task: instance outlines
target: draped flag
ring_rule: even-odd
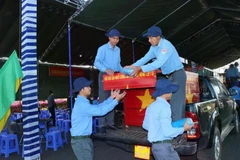
[[[22,70],[24,74],[24,77],[22,81],[22,101],[23,123],[23,140],[24,156],[24,160],[41,160],[40,153],[40,141],[39,132],[38,111],[37,76],[37,0],[22,0],[22,7],[21,11],[22,15],[21,20],[21,50],[22,66]]]
[[[0,71],[0,132],[1,132],[5,125],[11,113],[10,107],[13,102],[14,102],[16,97],[16,93],[21,83],[21,78],[22,80],[23,75],[16,51],[14,51],[8,59],[3,66]]]

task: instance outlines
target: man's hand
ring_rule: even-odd
[[[134,69],[131,73],[131,76],[136,77],[139,73],[140,72],[142,71],[141,67],[133,66],[133,70]]]
[[[121,93],[122,94],[118,93],[115,98],[119,103],[126,95],[126,92],[125,91]]]
[[[124,66],[124,68],[134,68],[134,66],[132,65],[128,65],[130,66]]]
[[[110,76],[113,76],[114,75],[114,71],[108,69],[107,68],[105,72]]]
[[[191,130],[191,129],[193,126],[188,125],[188,122],[187,119],[184,125],[184,131],[188,131]]]
[[[111,96],[113,99],[117,97],[116,96],[121,92],[119,91],[121,90],[117,89],[113,91],[113,88],[111,91]]]

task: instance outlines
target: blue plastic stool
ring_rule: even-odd
[[[67,134],[64,132],[62,131],[64,130],[62,130],[57,127],[51,127],[50,129],[49,127],[49,132],[60,131],[61,132],[61,136],[62,136],[62,132],[63,132],[64,136],[62,139],[62,142],[68,144],[67,139]]]
[[[68,144],[67,137],[67,133],[63,131],[61,133],[61,137],[63,132],[62,143],[64,143]]]
[[[7,134],[8,134],[8,130],[2,130],[2,132],[0,134],[0,147],[1,145],[1,141],[2,137],[1,139],[2,135]],[[1,152],[1,146],[0,148],[0,154]]]
[[[7,129],[3,129],[1,133],[0,134],[0,147],[1,145],[1,136],[5,134],[8,134],[8,130]],[[0,154],[1,152],[1,147],[0,149]]]
[[[63,119],[60,119],[56,120],[56,123],[60,130],[63,130],[62,123],[63,125]]]
[[[60,131],[51,131],[53,132],[48,132],[46,138],[46,150],[49,148],[53,148],[55,152],[56,150],[57,152],[57,148],[61,146],[63,149],[63,144],[62,140],[61,133]]]
[[[63,116],[58,113],[55,117],[57,118],[55,119],[63,119]]]
[[[61,113],[60,114],[62,117],[62,119],[65,119],[65,112],[64,111]]]
[[[67,112],[65,115],[65,119],[68,120],[72,119],[71,118],[70,114]]]
[[[67,137],[67,133],[70,129],[70,125],[71,121],[69,120],[64,120],[62,124],[62,130],[64,134],[63,142],[67,144],[68,144]]]
[[[61,129],[58,128],[60,127],[55,127],[57,126],[49,128],[49,132],[60,131],[62,135],[62,131],[64,135],[64,137],[62,138],[62,142],[68,144],[67,140],[67,136],[65,131]]]
[[[93,129],[92,133],[96,133],[97,132],[97,128],[99,128],[99,119],[98,118],[94,118],[93,121]]]
[[[63,116],[61,115],[56,115],[55,124],[57,124],[57,122],[59,119],[63,119]]]
[[[8,134],[9,133],[7,129],[3,129],[1,133],[2,134]]]
[[[40,110],[40,114],[43,115],[49,115],[49,111],[47,110]]]
[[[70,125],[71,121],[69,120],[64,120],[62,123],[62,128],[65,133],[67,133],[70,129]]]
[[[51,127],[49,128],[49,132],[58,131],[60,129],[56,126]]]
[[[5,158],[9,157],[9,154],[12,153],[17,152],[19,155],[19,148],[17,135],[13,134],[1,134],[0,151],[0,155],[3,154],[5,154]]]

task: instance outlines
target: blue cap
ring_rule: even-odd
[[[171,82],[167,79],[160,79],[158,80],[157,80],[155,88],[155,90],[152,94],[153,97],[158,97],[164,94],[172,93],[177,91],[179,87],[180,86]]]
[[[159,27],[155,26],[153,26],[149,28],[147,32],[148,33],[143,34],[143,37],[147,37],[150,36],[155,37],[159,36],[163,37],[162,32],[162,31]]]
[[[88,81],[85,77],[82,77],[75,79],[73,84],[74,88],[73,90],[74,94],[76,92],[78,92],[85,87],[87,87],[91,85],[93,81]]]
[[[111,30],[105,34],[107,37],[112,37],[117,36],[123,38],[124,38],[124,36],[120,34],[120,33],[117,29],[113,29]]]

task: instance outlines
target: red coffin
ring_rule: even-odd
[[[156,83],[156,71],[151,71],[153,72],[145,72],[147,73],[140,72],[137,77],[130,77],[125,75],[121,73],[117,73],[113,75],[115,76],[104,75],[103,79],[104,83],[104,90],[118,89],[122,89],[126,90],[127,94],[127,95],[124,100],[124,112],[125,118],[124,116],[125,125],[137,126],[141,126],[144,117],[147,104],[149,104],[154,100],[150,98]]]
[[[115,76],[110,76],[106,74],[103,76],[104,86],[104,90],[119,89],[127,89],[144,88],[155,87],[156,81],[156,71],[151,71],[153,72],[145,72],[147,73],[140,72],[137,77],[133,77],[127,76],[121,73],[117,73],[113,75]]]
[[[124,100],[124,117],[125,125],[136,126],[141,126],[144,118],[146,109],[148,105],[152,103],[155,99],[152,99],[151,95],[154,90],[155,85],[156,81],[156,72],[154,71],[152,72],[144,73],[140,73],[137,77],[133,78],[133,77],[126,76],[120,73],[114,74],[114,76],[112,76],[104,75],[104,89],[107,90],[115,89],[119,88],[120,89],[124,89],[127,93],[127,94]],[[198,74],[190,72],[186,72],[187,76],[186,89],[186,103],[190,103],[199,102],[200,98],[199,97],[199,89]]]

